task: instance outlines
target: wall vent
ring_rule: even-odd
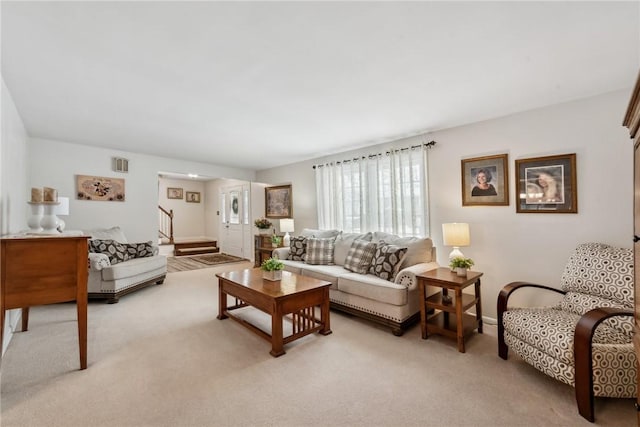
[[[128,173],[129,169],[128,168],[128,159],[122,158],[113,157],[112,160],[112,168],[114,172]]]

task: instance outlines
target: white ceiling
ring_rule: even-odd
[[[31,136],[169,157],[259,170],[396,139],[404,136],[456,126],[633,86],[640,63],[640,4],[636,2],[131,2],[1,2],[2,74]]]

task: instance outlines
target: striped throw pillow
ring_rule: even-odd
[[[335,243],[335,238],[307,238],[307,248],[305,261],[307,264],[322,265],[326,265],[333,264],[333,260]]]
[[[364,240],[356,239],[352,244],[345,260],[344,268],[353,272],[363,274],[367,273],[376,250],[376,243],[371,242]]]

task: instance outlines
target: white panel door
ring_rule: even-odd
[[[221,207],[219,240],[221,252],[241,257],[244,257],[244,241],[243,237],[244,231],[244,205],[243,188],[241,185],[220,188],[220,197]]]

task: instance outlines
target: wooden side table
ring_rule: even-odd
[[[272,251],[277,248],[273,246],[271,239],[272,235],[268,234],[269,235],[254,235],[254,267],[259,267],[263,261],[271,257],[272,255]],[[283,247],[282,241],[277,247]],[[282,238],[284,235],[278,235]]]
[[[87,291],[88,269],[88,236],[22,236],[4,237],[0,239],[0,331],[4,331],[5,315],[6,310],[22,308],[22,332],[28,331],[29,306],[75,301],[77,306],[80,369],[87,369]],[[2,334],[0,334],[0,350],[2,347]]]
[[[421,301],[421,324],[422,338],[427,340],[429,333],[439,334],[457,339],[458,352],[465,353],[465,337],[477,328],[479,333],[483,333],[480,287],[480,278],[484,273],[469,270],[466,277],[458,276],[448,268],[438,268],[426,272],[417,276]],[[426,297],[426,286],[432,286],[442,288],[442,292]],[[475,295],[463,294],[461,290],[473,284],[475,289]],[[476,311],[475,317],[465,312],[474,306]],[[428,312],[434,308],[436,313],[428,317]],[[449,296],[449,290],[454,291],[454,296]]]

